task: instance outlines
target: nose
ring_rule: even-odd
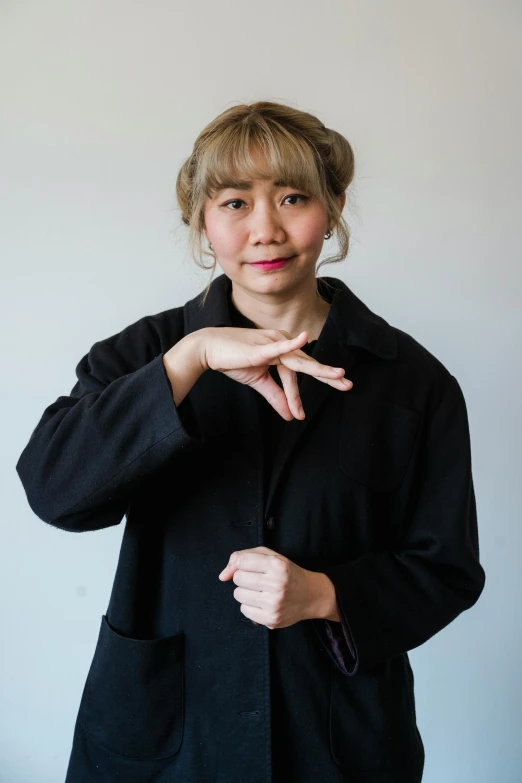
[[[250,239],[253,244],[268,244],[271,242],[283,243],[286,237],[286,232],[281,220],[277,213],[277,210],[269,205],[256,205],[251,217],[250,224]]]

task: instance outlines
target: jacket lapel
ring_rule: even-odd
[[[339,278],[325,277],[317,280],[325,280],[334,287],[330,310],[313,352],[313,358],[325,365],[344,367],[347,379],[358,358],[356,348],[363,348],[384,360],[393,360],[397,354],[397,339],[394,329],[383,319],[371,311]],[[262,448],[261,416],[260,405],[266,402],[251,388],[238,383],[219,373],[206,373],[190,391],[198,419],[206,422],[211,431],[217,427],[221,432],[246,432]],[[298,375],[300,394],[305,412],[305,419],[285,422],[283,433],[272,467],[265,507],[265,514],[269,513],[287,466],[291,461],[296,448],[319,413],[336,392],[351,395],[351,391],[343,392],[304,373]],[[187,302],[185,309],[186,334],[209,326],[233,326],[228,303],[232,282],[226,275],[222,274],[212,281],[205,305],[201,306],[202,294]],[[220,406],[208,406],[213,395]]]

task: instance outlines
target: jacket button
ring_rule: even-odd
[[[271,529],[271,530],[275,528],[275,520],[273,516],[271,516],[266,519],[266,524],[267,528]]]

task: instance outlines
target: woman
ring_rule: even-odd
[[[76,386],[46,409],[16,465],[32,509],[43,521],[70,532],[90,531],[126,522],[114,584],[79,708],[67,776],[67,782],[186,783],[352,782],[419,783],[424,768],[424,747],[416,725],[413,677],[407,652],[425,642],[478,600],[486,580],[480,562],[466,405],[456,377],[413,338],[374,313],[337,277],[317,277],[316,263],[324,242],[336,231],[341,252],[326,261],[343,260],[350,240],[342,211],[354,171],[353,151],[346,139],[309,114],[268,101],[226,110],[203,130],[177,177],[177,197],[195,254],[210,253],[223,272],[187,304],[145,317],[94,345],[78,364]]]

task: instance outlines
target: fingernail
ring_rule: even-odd
[[[300,406],[299,409],[299,414],[304,417],[305,413],[304,415],[304,410],[302,406]]]
[[[341,379],[346,385],[353,386],[353,383],[348,379],[345,378]]]

